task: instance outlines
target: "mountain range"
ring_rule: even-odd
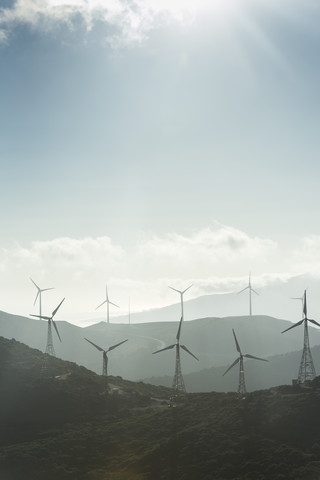
[[[255,315],[251,316],[216,318],[202,318],[184,322],[182,327],[181,340],[200,361],[197,361],[183,351],[181,356],[182,368],[188,391],[231,391],[237,388],[237,371],[236,367],[223,378],[222,373],[235,359],[237,354],[231,329],[235,330],[243,352],[256,356],[268,359],[268,363],[249,360],[245,363],[248,391],[284,384],[291,384],[293,378],[297,377],[302,347],[303,329],[299,327],[282,334],[280,333],[292,324],[288,321],[271,317]],[[102,322],[86,327],[78,327],[65,321],[56,321],[62,340],[61,344],[53,331],[56,357],[82,365],[97,373],[102,373],[102,354],[84,339],[86,338],[105,349],[128,338],[128,342],[109,353],[109,373],[134,381],[146,380],[152,383],[170,386],[174,372],[175,358],[174,350],[167,351],[152,355],[154,351],[174,343],[179,322],[154,322],[138,324],[109,324]],[[45,321],[12,315],[4,312],[0,312],[0,335],[9,339],[13,338],[30,346],[44,351],[47,337],[47,325]],[[316,328],[310,328],[310,343],[314,353],[316,370],[319,369],[319,355],[317,345],[320,345],[320,331]]]

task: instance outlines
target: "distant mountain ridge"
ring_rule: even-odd
[[[300,351],[302,347],[303,329],[299,327],[284,334],[279,333],[291,325],[288,321],[262,316],[243,317],[205,318],[184,322],[181,334],[181,340],[199,359],[199,363],[183,351],[181,356],[182,370],[190,391],[198,390],[207,391],[214,389],[228,391],[236,389],[232,377],[235,373],[231,372],[218,381],[214,380],[216,369],[230,365],[236,357],[236,351],[232,331],[234,327],[243,352],[265,358]],[[87,338],[103,348],[107,347],[127,339],[126,343],[109,354],[109,373],[134,381],[159,377],[173,377],[175,359],[173,351],[166,351],[156,355],[151,355],[154,351],[174,343],[179,322],[171,322],[136,324],[107,324],[103,322],[83,328],[61,321],[57,321],[62,340],[61,344],[53,331],[56,357],[82,365],[99,374],[102,372],[102,355],[83,338]],[[0,312],[0,334],[6,338],[13,338],[30,346],[44,351],[47,337],[47,322]],[[270,362],[265,366],[260,364],[250,367],[254,362],[247,361],[248,368],[257,369],[257,374],[251,376],[252,383],[247,382],[251,390],[258,388],[267,388],[271,385],[288,384],[295,378],[296,362],[284,356],[282,366]],[[212,370],[212,379],[208,381],[206,386],[196,378],[196,372]],[[320,330],[310,327],[310,346],[320,345]],[[315,361],[316,371],[319,371],[319,362]]]

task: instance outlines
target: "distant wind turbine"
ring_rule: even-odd
[[[185,289],[186,290],[181,291],[173,287],[169,286],[169,288],[179,293],[180,294],[181,306],[181,316],[182,320],[184,320],[184,316],[183,303],[183,296],[185,292],[193,286],[192,283],[190,286]]]
[[[258,292],[257,292],[252,288],[251,283],[251,271],[249,274],[249,282],[247,286],[245,288],[238,292],[238,294],[239,294],[248,289],[249,291],[249,315],[252,316],[252,292],[253,292],[258,295],[259,295]]]
[[[107,284],[106,286],[106,297],[104,301],[97,307],[96,306],[96,310],[100,308],[100,307],[106,303],[107,305],[107,322],[109,325],[109,305],[112,305],[118,308],[119,308],[119,306],[109,300],[108,293]]]
[[[39,318],[48,321],[47,340],[47,342],[45,352],[46,353],[52,356],[55,356],[55,352],[53,344],[52,331],[52,324],[61,343],[61,338],[57,327],[56,324],[53,319],[58,310],[65,299],[64,297],[63,299],[60,303],[55,309],[52,313],[50,317],[48,316],[30,314],[31,316]]]
[[[280,333],[284,333],[299,325],[304,324],[304,336],[303,351],[299,369],[298,379],[298,383],[303,383],[308,380],[312,380],[315,378],[316,374],[309,343],[308,322],[320,327],[320,324],[316,321],[307,317],[307,309],[306,290],[304,290],[303,301],[303,319],[295,323],[295,324]]]
[[[107,371],[108,362],[108,358],[107,353],[116,348],[122,344],[128,341],[128,339],[109,347],[108,349],[104,349],[94,343],[86,338],[84,339],[95,347],[95,348],[103,353],[103,364],[102,375],[106,377],[108,376]]]
[[[32,282],[37,289],[37,293],[34,302],[34,306],[36,302],[39,297],[39,315],[41,318],[42,312],[42,292],[47,291],[53,289],[53,287],[49,288],[41,289],[34,281],[30,276],[31,283]]]
[[[223,376],[237,364],[240,363],[239,370],[239,375],[238,394],[241,395],[245,394],[247,392],[245,382],[244,367],[244,363],[243,359],[246,358],[259,360],[264,361],[269,361],[249,354],[242,354],[236,335],[234,329],[232,329],[236,346],[236,348],[239,354],[239,356],[230,366],[223,374]]]
[[[173,389],[184,392],[186,391],[184,382],[181,369],[180,353],[180,349],[182,349],[188,353],[197,360],[200,360],[184,345],[180,345],[180,339],[181,329],[183,317],[181,317],[176,337],[176,343],[169,346],[156,351],[152,354],[156,354],[163,351],[171,349],[176,348],[176,353],[175,372],[172,385]]]

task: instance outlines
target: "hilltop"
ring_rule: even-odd
[[[237,395],[213,392],[182,395],[172,400],[172,390],[128,381],[113,376],[109,380],[111,393],[107,393],[106,379],[75,364],[51,358],[51,376],[45,379],[38,376],[45,357],[42,353],[13,340],[0,338],[0,379],[1,383],[0,410],[0,473],[3,480],[20,480],[24,478],[32,480],[75,480],[183,480],[258,480],[281,479],[310,480],[319,478],[320,383],[318,378],[303,387],[283,386],[251,393],[239,400]]]
[[[220,318],[208,317],[184,322],[181,334],[181,343],[185,345],[199,358],[198,362],[183,351],[181,356],[182,368],[188,391],[229,391],[235,389],[234,371],[222,378],[223,371],[235,360],[236,352],[232,331],[234,327],[243,352],[269,359],[268,363],[247,361],[245,367],[248,372],[248,390],[268,388],[277,385],[290,384],[297,375],[301,354],[303,332],[300,327],[282,335],[280,332],[292,324],[288,321],[265,316],[240,316]],[[56,321],[62,340],[61,344],[53,331],[54,344],[57,356],[67,361],[74,362],[100,374],[102,370],[102,354],[84,340],[85,337],[104,348],[127,339],[126,343],[110,353],[108,370],[111,375],[120,376],[132,381],[147,380],[152,383],[170,386],[174,371],[175,351],[167,351],[157,355],[151,355],[154,351],[174,343],[177,331],[178,322],[159,322],[136,324],[109,324],[102,322],[83,328],[76,326],[64,321]],[[44,351],[47,334],[47,322],[8,314],[0,311],[0,334],[9,339],[13,338],[30,346]],[[320,330],[310,327],[310,343],[313,348],[316,371],[319,371],[320,357]]]

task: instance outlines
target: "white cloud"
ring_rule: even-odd
[[[261,274],[262,265],[277,252],[277,245],[273,241],[250,236],[236,229],[225,226],[220,226],[214,230],[207,228],[188,236],[169,234],[161,237],[152,236],[127,249],[114,243],[109,237],[75,239],[71,238],[58,238],[48,241],[33,241],[30,246],[14,245],[10,248],[0,250],[1,277],[0,286],[3,300],[3,309],[17,313],[26,314],[32,304],[35,288],[29,280],[31,276],[41,288],[56,287],[50,294],[52,306],[64,296],[69,297],[63,306],[68,317],[92,318],[96,315],[93,309],[103,300],[105,284],[108,283],[113,301],[122,307],[114,313],[126,313],[128,306],[128,297],[132,296],[132,309],[137,310],[163,306],[174,301],[168,289],[169,284],[183,289],[191,283],[195,285],[191,293],[191,297],[207,293],[231,291],[240,287],[247,277],[249,266],[254,264],[256,275]],[[17,293],[20,299],[17,304]]]
[[[42,30],[49,30],[63,23],[73,30],[80,17],[89,32],[97,21],[102,22],[116,29],[109,37],[110,43],[141,40],[149,30],[171,20],[181,21],[187,17],[193,17],[194,3],[186,0],[184,4],[180,2],[136,0],[129,1],[124,0],[17,0],[13,7],[0,9],[0,30],[2,39],[7,36],[8,32],[18,24],[23,24]]]

